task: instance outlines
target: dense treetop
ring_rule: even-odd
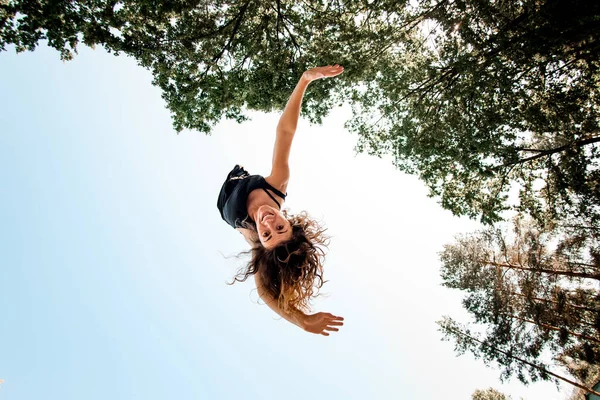
[[[600,215],[599,123],[600,119],[600,43],[597,27],[600,23],[600,3],[595,0],[525,0],[520,2],[476,0],[422,0],[416,5],[407,1],[361,0],[309,0],[113,1],[105,0],[58,2],[8,0],[0,3],[0,48],[32,51],[43,38],[66,59],[71,59],[78,45],[103,45],[110,52],[129,55],[154,74],[154,84],[161,88],[176,130],[192,129],[208,133],[222,117],[243,121],[247,110],[269,111],[282,108],[300,73],[307,67],[334,62],[346,66],[343,77],[311,87],[304,104],[304,116],[317,123],[332,107],[347,101],[355,112],[346,127],[358,136],[357,150],[379,155],[391,154],[400,170],[419,175],[444,207],[456,214],[477,217],[489,224],[501,219],[506,208],[524,211],[547,224],[580,215],[596,226]]]

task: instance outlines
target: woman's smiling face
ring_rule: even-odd
[[[262,205],[257,211],[254,220],[257,230],[259,239],[262,245],[266,248],[271,249],[283,242],[288,241],[292,238],[292,228],[290,223],[282,214],[278,209],[268,205]]]

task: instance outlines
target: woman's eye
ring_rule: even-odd
[[[283,225],[279,225],[278,227],[277,225],[277,230],[283,230]]]
[[[269,231],[264,231],[266,232],[263,232],[262,236],[264,237],[268,237],[270,233]]]

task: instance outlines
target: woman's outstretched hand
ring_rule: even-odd
[[[315,80],[324,78],[333,77],[339,75],[343,72],[344,68],[336,63],[335,65],[331,66],[325,66],[313,68],[308,70],[303,73],[302,78],[310,82]]]
[[[302,326],[305,331],[326,336],[330,336],[329,335],[328,331],[339,331],[339,328],[336,328],[336,326],[342,326],[344,318],[328,313],[319,312],[319,313],[304,316]]]

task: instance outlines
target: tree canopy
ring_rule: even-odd
[[[422,0],[417,4],[406,1],[320,0],[284,1],[242,0],[192,1],[106,0],[55,2],[36,0],[8,0],[0,3],[0,49],[14,45],[18,51],[32,50],[44,39],[67,60],[73,57],[78,45],[103,46],[110,52],[132,56],[154,75],[154,84],[161,88],[176,130],[192,129],[208,133],[222,117],[243,121],[247,110],[269,111],[282,108],[300,73],[309,66],[333,63],[344,64],[346,73],[336,81],[326,81],[308,91],[303,112],[313,122],[320,122],[332,107],[347,101],[355,112],[346,127],[358,136],[357,150],[379,155],[391,154],[400,170],[419,175],[444,207],[456,214],[477,217],[489,224],[500,220],[506,208],[522,210],[547,223],[578,215],[586,217],[588,225],[597,225],[600,214],[599,122],[600,100],[600,43],[597,27],[600,22],[600,3],[594,0],[525,0],[520,2],[476,0]],[[514,202],[509,195],[511,189],[519,193]]]
[[[154,84],[162,89],[164,98],[173,115],[174,128],[178,131],[187,128],[209,133],[215,123],[223,117],[243,121],[247,110],[269,111],[282,108],[301,73],[310,66],[331,63],[343,64],[347,71],[343,78],[346,82],[357,81],[372,57],[400,38],[394,23],[405,6],[403,1],[369,7],[367,16],[363,1],[325,2],[314,0],[293,1],[231,0],[171,1],[157,2],[146,0],[45,2],[33,0],[11,0],[0,4],[0,47],[5,50],[10,43],[16,45],[17,51],[33,50],[41,39],[47,39],[48,45],[59,50],[63,59],[71,59],[80,43],[90,46],[103,45],[108,51],[130,55],[154,74]],[[333,81],[314,86],[306,97],[304,113],[312,122],[318,122],[342,97],[333,88]],[[365,20],[357,22],[359,16],[364,16]]]
[[[455,340],[456,349],[499,364],[504,378],[515,376],[523,382],[560,378],[548,369],[559,364],[583,382],[600,363],[600,300],[597,289],[581,283],[600,280],[600,2],[596,0],[421,0],[417,2],[380,0],[168,0],[74,0],[70,1],[0,0],[0,50],[32,51],[43,41],[57,50],[64,61],[74,58],[78,46],[102,46],[111,53],[128,55],[151,72],[171,113],[175,130],[191,129],[208,134],[223,117],[244,122],[248,110],[269,111],[282,109],[300,74],[310,66],[338,63],[346,68],[343,76],[310,88],[303,104],[303,115],[316,124],[336,105],[350,103],[353,113],[345,127],[357,137],[357,151],[379,156],[391,155],[398,169],[419,176],[444,208],[491,225],[502,220],[509,209],[531,217],[533,222],[514,225],[513,240],[496,228],[459,238],[442,252],[442,275],[445,286],[465,291],[464,306],[485,332],[475,331],[448,318],[439,323],[445,338]]]
[[[492,2],[480,0],[450,1],[420,2],[420,8],[430,10],[424,32],[415,32],[395,51],[390,68],[381,68],[366,84],[368,88],[357,104],[360,108],[348,127],[360,136],[359,148],[374,154],[391,153],[402,170],[418,174],[441,200],[443,206],[460,215],[480,216],[485,223],[501,220],[501,212],[509,207],[509,190],[518,190],[518,200],[512,204],[542,220],[556,220],[568,215],[587,215],[594,225],[598,221],[599,187],[598,153],[599,131],[599,78],[600,40],[594,27],[600,22],[600,3],[584,1],[552,1]]]
[[[512,233],[492,228],[472,234],[458,237],[455,243],[446,246],[441,254],[443,286],[464,291],[463,305],[472,317],[472,326],[459,324],[448,318],[440,323],[445,337],[454,339],[459,352],[469,351],[487,360],[496,362],[501,368],[503,380],[515,375],[523,384],[531,381],[564,378],[548,372],[553,365],[565,368],[581,381],[587,381],[589,373],[600,367],[600,295],[596,287],[600,276],[600,266],[595,247],[598,242],[571,231],[560,234],[555,230],[551,232],[544,231],[531,222],[515,219]]]

